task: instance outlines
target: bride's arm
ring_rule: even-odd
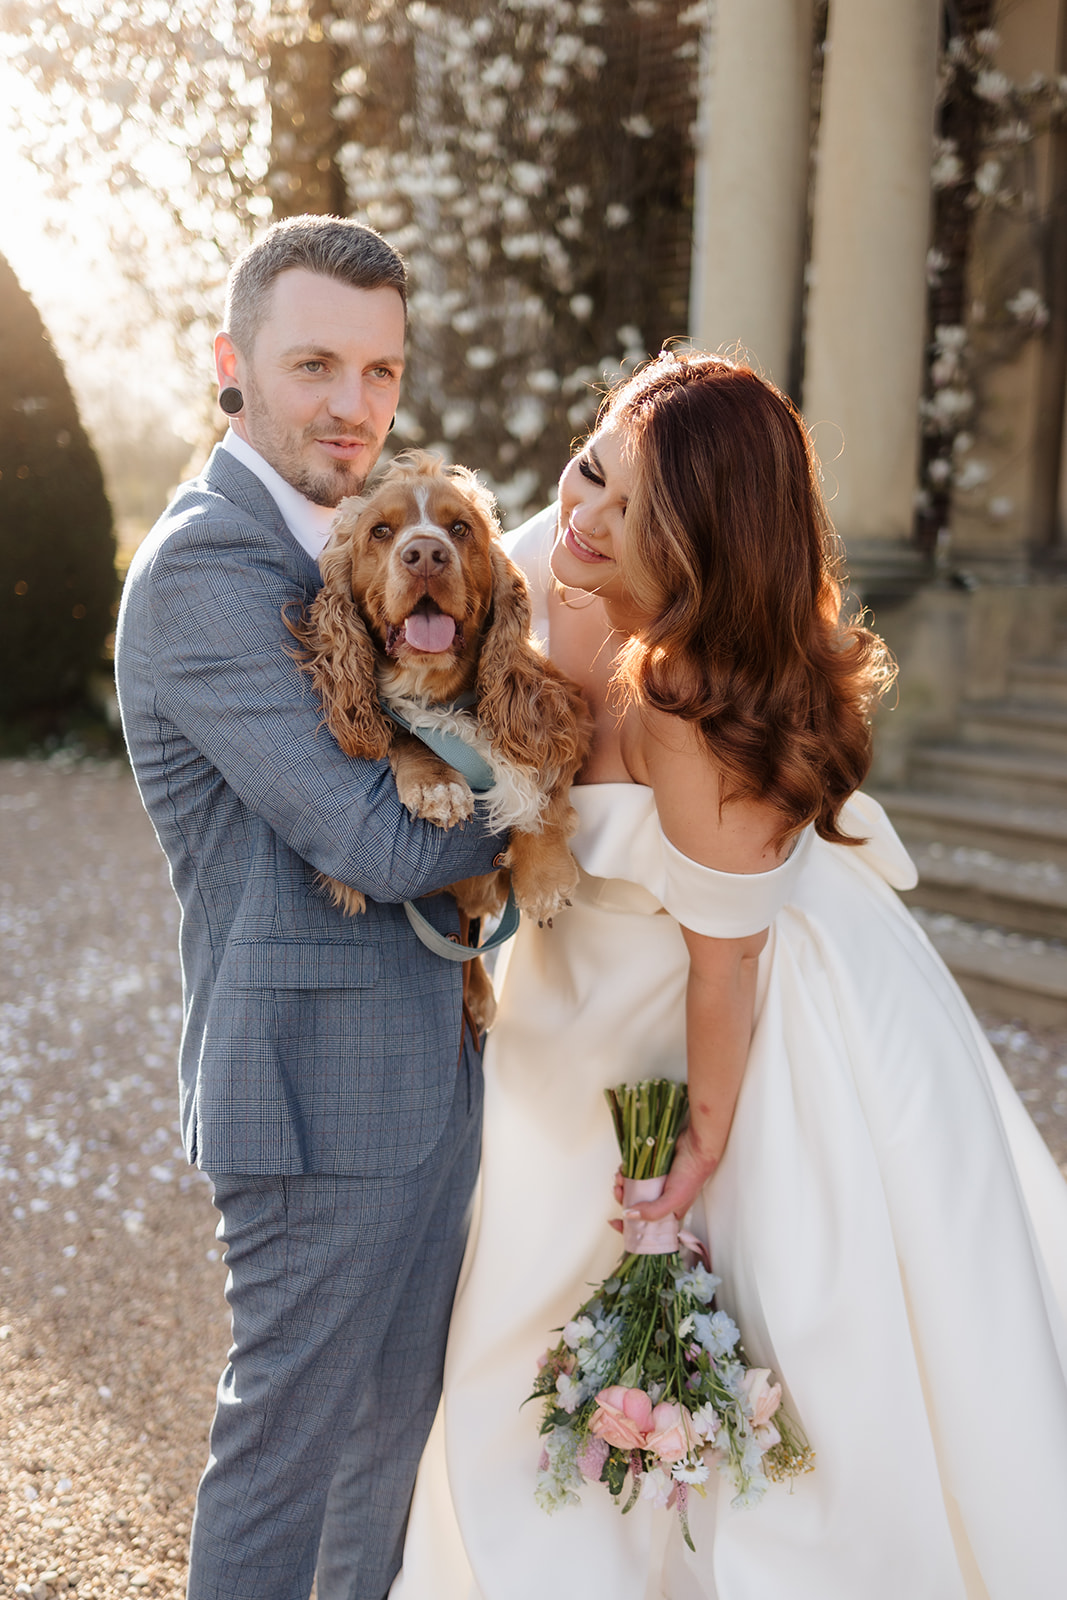
[[[686,998],[687,1073],[690,1099],[690,1124],[682,1136],[662,1197],[633,1208],[643,1218],[654,1219],[672,1213],[684,1215],[722,1159],[744,1073],[752,1032],[759,955],[768,939],[766,930],[741,938],[714,938],[682,927],[690,961]],[[643,712],[627,755],[634,777],[653,788],[663,831],[680,852],[692,860],[725,873],[756,873],[773,869],[780,859],[771,842],[782,826],[776,810],[760,802],[739,801],[719,808],[719,776],[696,729],[672,717]]]

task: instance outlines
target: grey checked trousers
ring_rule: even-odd
[[[190,1551],[189,1600],[307,1600],[317,1564],[318,1600],[383,1600],[398,1569],[416,1470],[439,1398],[449,1317],[463,1251],[480,1151],[482,1098],[481,1063],[467,1041],[448,1123],[430,1157],[410,1174],[388,1178],[215,1176],[215,1202],[221,1216],[217,1235],[228,1244],[227,1296],[233,1313],[233,1345],[219,1385],[209,1461],[199,1487]]]

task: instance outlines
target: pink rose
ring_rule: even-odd
[[[766,1426],[779,1408],[781,1401],[781,1385],[769,1383],[770,1373],[769,1369],[750,1369],[745,1375],[742,1382],[752,1408],[752,1425],[755,1430]]]
[[[652,1423],[652,1408],[650,1399],[644,1391],[615,1385],[603,1390],[595,1396],[598,1408],[590,1420],[589,1431],[612,1446],[628,1450],[644,1448],[646,1436]]]
[[[645,1448],[652,1452],[662,1461],[670,1463],[683,1459],[690,1453],[694,1442],[688,1422],[688,1416],[683,1407],[676,1403],[660,1402],[652,1412],[652,1430],[647,1438]]]

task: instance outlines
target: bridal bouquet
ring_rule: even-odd
[[[584,1481],[602,1482],[619,1502],[631,1480],[624,1513],[641,1497],[677,1510],[686,1543],[693,1549],[686,1510],[691,1487],[702,1493],[713,1466],[734,1483],[736,1506],[756,1503],[771,1482],[811,1470],[815,1456],[781,1407],[781,1390],[769,1370],[746,1365],[736,1324],[713,1302],[720,1280],[709,1272],[704,1248],[669,1217],[663,1222],[625,1221],[624,1254],[615,1271],[578,1310],[562,1330],[562,1339],[543,1356],[532,1397],[543,1397],[543,1448],[535,1493],[546,1511],[577,1502]],[[606,1091],[621,1149],[625,1205],[630,1206],[661,1194],[687,1110],[686,1085],[654,1079]]]

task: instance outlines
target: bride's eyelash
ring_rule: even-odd
[[[577,459],[578,469],[582,476],[598,487],[604,487],[604,479],[596,473],[587,457],[580,455]]]

